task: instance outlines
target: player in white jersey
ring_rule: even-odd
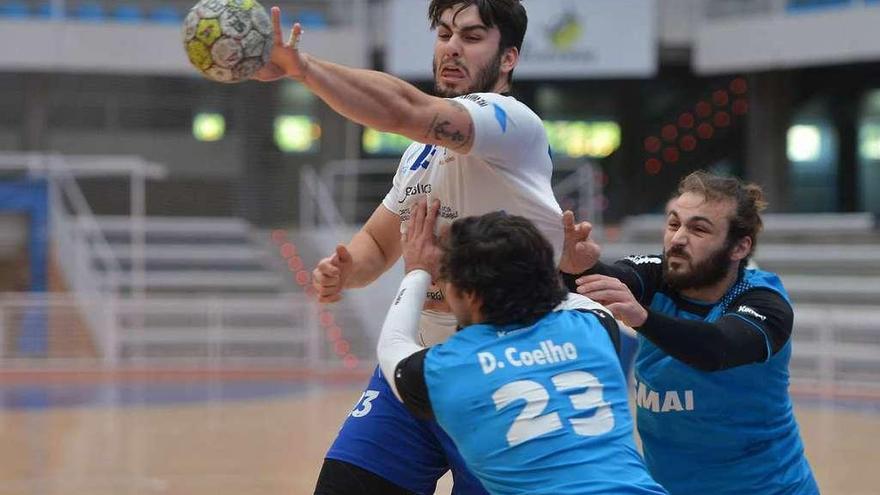
[[[528,218],[539,227],[544,235],[551,239],[559,254],[562,237],[562,225],[560,221],[560,209],[551,189],[552,165],[546,135],[540,119],[526,106],[512,97],[490,93],[473,93],[453,100],[462,103],[473,119],[475,141],[469,153],[463,154],[440,146],[412,143],[404,154],[394,178],[393,185],[379,208],[398,214],[402,230],[406,228],[410,213],[417,200],[427,197],[441,201],[440,224],[451,224],[455,219],[500,210]],[[428,292],[421,330],[422,343],[429,346],[443,341],[454,331],[455,323],[439,287],[432,285]]]
[[[400,231],[405,230],[410,210],[419,198],[440,199],[443,221],[500,210],[530,219],[552,243],[558,256],[563,239],[561,212],[551,190],[552,165],[548,142],[541,120],[528,108],[508,94],[527,26],[527,15],[519,0],[431,0],[427,14],[436,33],[433,61],[437,96],[431,96],[388,74],[349,68],[323,61],[299,51],[297,45],[303,30],[295,24],[288,42],[282,41],[279,9],[271,9],[276,36],[270,64],[258,72],[256,79],[270,81],[286,77],[299,81],[343,116],[366,126],[403,135],[414,141],[401,160],[391,191],[352,240],[317,265],[313,280],[322,302],[338,301],[344,289],[366,286],[392,266],[400,256]],[[452,467],[456,494],[485,494],[479,482],[467,471],[450,440],[435,423],[414,419],[392,395],[379,370],[352,412],[327,455],[316,489],[316,494],[432,494],[438,477]],[[455,330],[455,321],[438,286],[427,292],[428,302],[421,326],[422,341],[428,345],[442,341]]]

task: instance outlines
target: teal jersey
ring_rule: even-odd
[[[710,494],[813,495],[818,490],[805,456],[788,391],[791,350],[790,340],[766,361],[713,372],[700,371],[672,357],[641,336],[636,360],[635,383],[638,425],[647,464],[653,477],[674,495]],[[724,316],[751,309],[728,307],[747,291],[758,289],[774,291],[790,304],[788,295],[776,274],[755,270],[746,270],[741,278],[718,303],[701,316],[682,309],[673,295],[657,291],[649,302],[652,310],[672,317],[713,322]],[[756,324],[755,332],[764,332]]]
[[[424,378],[435,419],[453,440],[470,469],[490,493],[497,495],[520,494],[574,495],[603,494],[661,494],[666,493],[649,475],[634,445],[632,420],[627,403],[626,381],[605,325],[616,325],[611,317],[602,311],[583,312],[566,310],[550,313],[531,326],[516,329],[479,324],[464,328],[443,344],[433,347],[424,358]]]

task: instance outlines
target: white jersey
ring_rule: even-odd
[[[478,215],[500,210],[530,219],[553,245],[557,261],[561,255],[563,232],[560,209],[551,188],[552,164],[548,140],[541,119],[525,105],[514,98],[495,93],[476,93],[454,98],[469,111],[474,127],[473,147],[467,155],[460,154],[441,146],[413,143],[404,153],[393,181],[393,185],[382,204],[401,218],[401,229],[405,231],[414,203],[423,198],[441,200],[438,224],[451,223],[457,218]],[[440,312],[446,310],[444,297],[439,287],[432,286],[427,295],[426,310],[422,314],[421,337],[424,345],[432,345],[444,341],[455,329],[455,319],[451,314]]]

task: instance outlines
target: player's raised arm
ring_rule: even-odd
[[[399,134],[421,143],[439,145],[463,153],[470,152],[474,137],[474,125],[471,116],[462,104],[456,101],[427,95],[408,83],[385,73],[374,71],[350,68],[309,57],[309,70],[304,74],[303,83],[337,112],[358,123],[381,131]]]
[[[474,141],[474,121],[465,106],[454,100],[428,95],[402,80],[382,72],[347,67],[319,59],[301,52],[297,46],[303,30],[299,24],[294,25],[288,40],[283,39],[279,8],[273,7],[274,44],[270,62],[253,77],[264,82],[288,77],[301,82],[336,111],[357,123],[383,131],[397,133],[419,142],[444,146],[460,153],[469,153]],[[489,36],[490,31],[481,24],[459,26],[452,21],[442,23],[440,30],[449,30],[439,34],[441,41],[438,56],[440,79],[447,78],[450,84],[476,76],[463,67],[459,59],[465,43],[480,43],[480,38]],[[498,69],[504,74],[511,72],[518,61],[518,49],[509,47],[503,54]],[[508,89],[509,81],[502,75],[489,88],[476,88],[476,90],[501,92]]]

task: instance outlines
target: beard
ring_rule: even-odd
[[[432,63],[433,72],[435,83],[435,94],[440,97],[447,98],[453,98],[472,93],[491,92],[494,88],[500,74],[500,70],[501,60],[503,52],[499,50],[495,57],[484,66],[477,69],[475,78],[471,86],[463,89],[452,89],[441,86],[438,75],[438,65],[436,59]],[[454,64],[461,69],[464,70],[463,64],[456,60]]]
[[[692,261],[691,257],[687,256],[681,248],[673,247],[666,251],[662,266],[664,282],[676,291],[688,289],[698,289],[714,285],[722,280],[727,275],[730,264],[730,256],[735,246],[731,243],[725,243],[725,245],[709,255],[706,259],[692,265],[690,270],[686,272],[671,272],[669,266],[669,256],[674,255],[685,257],[688,261]]]

